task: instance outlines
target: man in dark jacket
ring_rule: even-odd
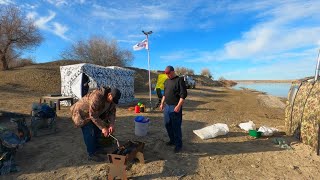
[[[187,95],[186,85],[185,84],[184,79],[176,75],[172,66],[167,66],[165,70],[165,74],[169,77],[165,82],[164,87],[164,95],[161,102],[160,107],[161,110],[164,111],[164,117],[165,125],[170,141],[165,144],[171,146],[175,145],[174,153],[177,153],[181,151],[182,147],[182,132],[181,128],[182,120],[182,106]]]
[[[114,127],[116,111],[116,106],[121,96],[121,92],[116,88],[105,88],[103,87],[90,92],[73,105],[71,108],[72,119],[77,127],[81,127],[85,144],[87,148],[88,158],[90,160],[97,161],[101,161],[101,158],[96,154],[98,149],[98,140],[102,133],[106,137],[107,137],[114,132]]]

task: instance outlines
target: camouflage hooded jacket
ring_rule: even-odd
[[[115,103],[111,102],[111,103],[106,101],[106,97],[109,92],[110,92],[110,88],[100,88],[90,92],[81,99],[70,108],[72,116],[72,119],[76,127],[81,127],[88,123],[90,121],[92,121],[99,129],[103,129],[105,127],[109,124],[110,124],[114,125],[115,121],[116,107]]]

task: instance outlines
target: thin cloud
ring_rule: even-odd
[[[52,11],[49,11],[49,15],[47,16],[38,17],[38,14],[36,12],[32,12],[27,15],[27,17],[31,17],[36,18],[35,20],[35,24],[41,29],[45,30],[49,30],[50,29],[48,24],[56,15],[56,13]]]
[[[56,22],[53,22],[53,28],[54,26],[53,32],[60,37],[61,37],[66,40],[70,40],[65,36],[65,34],[68,30],[69,28],[66,26]]]
[[[68,4],[67,0],[46,0],[47,2],[54,5],[58,7],[65,5],[69,5]]]
[[[253,58],[279,52],[284,52],[312,45],[316,46],[319,41],[320,26],[301,26],[293,27],[292,24],[298,21],[307,21],[308,18],[312,18],[311,21],[319,21],[318,9],[313,7],[319,7],[320,3],[311,4],[302,2],[300,3],[283,4],[272,9],[262,13],[264,16],[268,16],[270,20],[263,22],[257,24],[247,32],[243,33],[241,39],[231,41],[225,44],[220,57],[222,59],[236,59]]]
[[[35,21],[35,25],[39,27],[39,28],[43,30],[48,31],[56,35],[65,40],[71,41],[70,40],[66,35],[66,32],[70,29],[65,25],[63,25],[57,22],[55,22],[52,20],[56,17],[56,13],[52,11],[49,11],[49,15],[40,17],[36,12],[30,12],[27,14],[27,18],[34,19]]]
[[[101,18],[112,20],[136,20],[142,18],[144,18],[144,20],[165,20],[170,18],[171,17],[170,12],[158,6],[143,6],[139,8],[130,7],[121,9],[120,8],[104,6],[99,5],[95,4],[93,7],[92,11],[92,15],[96,17]]]
[[[10,0],[0,0],[0,4],[5,5],[14,4],[14,2]]]

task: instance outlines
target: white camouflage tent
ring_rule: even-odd
[[[105,67],[92,64],[83,63],[79,64],[63,66],[60,66],[61,78],[61,94],[64,96],[71,96],[77,99],[81,99],[81,91],[82,77],[84,74],[88,76],[90,80],[89,85],[91,90],[92,89],[103,86],[107,86],[114,87],[118,88],[121,92],[121,97],[118,103],[126,103],[134,101],[134,72],[135,71],[115,66],[111,66]]]

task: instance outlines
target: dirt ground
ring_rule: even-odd
[[[320,173],[320,157],[307,146],[300,143],[294,139],[283,135],[284,127],[284,112],[283,105],[273,98],[262,98],[261,94],[248,91],[238,91],[226,88],[200,87],[188,91],[188,95],[183,111],[183,151],[177,154],[173,153],[173,147],[168,147],[164,144],[168,140],[163,123],[163,115],[159,110],[141,114],[151,119],[147,137],[137,137],[134,133],[134,119],[138,114],[128,110],[127,106],[118,107],[115,137],[119,139],[121,145],[128,140],[137,140],[145,142],[144,153],[146,164],[128,163],[127,172],[129,179],[319,179]],[[63,107],[58,113],[58,130],[57,134],[51,134],[35,137],[16,153],[16,161],[22,171],[1,177],[7,179],[106,179],[110,168],[108,162],[97,163],[86,160],[86,153],[81,130],[73,127],[68,107]],[[29,114],[32,102],[38,102],[41,94],[21,89],[8,89],[1,87],[0,92],[0,111]],[[280,133],[273,137],[256,139],[251,137],[236,125],[251,120],[259,127],[265,125],[279,129]],[[227,135],[203,141],[192,132],[215,123],[226,123],[231,131]],[[292,146],[291,150],[281,148],[272,142],[276,137],[285,139],[287,144]],[[148,102],[148,92],[136,94],[136,98],[143,102]],[[13,124],[8,122],[8,118],[1,118],[1,124],[14,128]],[[156,101],[155,94],[152,99]]]

